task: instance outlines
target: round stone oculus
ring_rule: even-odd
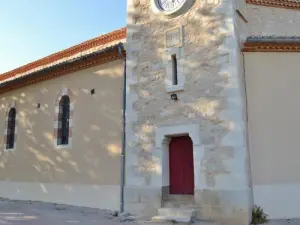
[[[194,0],[152,0],[152,8],[154,12],[154,13],[159,14],[165,16],[176,16],[182,13],[192,6],[194,2]]]

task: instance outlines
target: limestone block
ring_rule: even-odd
[[[162,190],[160,189],[142,189],[144,190],[140,190],[140,198],[141,202],[160,202],[162,197]]]
[[[179,216],[193,218],[195,216],[195,212],[194,209],[182,208],[162,208],[158,209],[158,215],[161,216]]]
[[[198,205],[194,207],[195,213],[195,218],[198,220],[206,220],[208,221],[212,219],[211,212],[211,206],[209,205],[201,204],[203,205]]]
[[[191,217],[183,216],[156,216],[152,218],[152,221],[155,222],[175,222],[176,224],[179,223],[185,223],[187,224],[191,222]]]
[[[204,217],[208,219],[216,220],[221,221],[226,221],[239,222],[242,224],[247,224],[251,220],[251,216],[249,212],[249,208],[252,208],[250,196],[249,194],[250,190],[195,190],[195,201],[197,206],[197,210],[196,212],[197,218]]]
[[[129,35],[126,48],[130,51],[128,65],[128,81],[131,95],[128,95],[128,109],[133,112],[133,116],[128,116],[130,129],[127,133],[128,138],[136,137],[135,146],[128,145],[126,152],[128,159],[133,159],[137,167],[143,169],[136,173],[129,171],[126,178],[127,183],[140,183],[127,194],[125,206],[134,212],[155,215],[160,207],[162,199],[162,187],[155,187],[158,185],[168,185],[168,178],[163,184],[159,183],[165,173],[156,168],[166,171],[162,160],[152,160],[154,156],[159,158],[161,154],[152,154],[154,150],[151,146],[160,151],[162,142],[166,136],[195,133],[192,128],[185,129],[177,134],[172,131],[176,125],[186,128],[191,124],[201,124],[198,129],[200,134],[193,138],[194,144],[197,148],[195,174],[197,186],[213,190],[196,190],[195,195],[199,218],[206,219],[244,216],[239,210],[246,210],[247,200],[240,196],[242,200],[230,201],[224,196],[229,193],[221,190],[218,185],[226,183],[230,184],[235,175],[230,176],[235,165],[240,169],[241,164],[235,162],[236,159],[243,164],[246,159],[241,156],[233,157],[237,150],[245,152],[246,148],[238,148],[244,144],[244,136],[243,100],[240,95],[241,87],[237,81],[240,73],[237,65],[240,61],[238,39],[235,35],[235,11],[231,0],[197,1],[187,14],[171,19],[158,18],[153,14],[149,5],[151,1],[139,0],[129,9],[128,19]],[[166,83],[172,80],[172,65],[170,56],[175,53],[178,55],[179,75],[179,81],[184,83],[184,90],[174,92],[178,95],[178,101],[171,101],[169,93],[166,93]],[[165,43],[165,30],[179,26],[183,25],[183,47],[166,50]],[[155,129],[146,129],[148,123],[155,127],[171,127],[167,133],[160,133]],[[232,121],[239,127],[234,132],[230,132],[232,127],[227,125]],[[211,154],[206,154],[205,149],[212,149]],[[234,199],[239,196],[230,193],[229,195]],[[228,172],[226,168],[229,164],[233,165]],[[231,100],[241,103],[233,104]],[[161,164],[153,166],[154,162]],[[144,188],[147,183],[150,188]],[[212,164],[214,168],[207,168]],[[234,114],[230,114],[231,110]]]

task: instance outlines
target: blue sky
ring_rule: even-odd
[[[0,74],[55,52],[116,29],[120,28],[126,25],[126,0],[0,0]]]

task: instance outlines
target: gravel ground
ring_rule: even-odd
[[[77,207],[64,205],[60,205],[51,203],[34,202],[26,201],[14,201],[2,199],[0,201],[0,224],[23,225],[84,225],[115,225],[119,224],[130,225],[134,225],[136,224],[131,217],[127,215],[120,217],[112,216],[111,212],[106,210],[102,210],[83,207]],[[129,221],[120,221],[126,219]]]

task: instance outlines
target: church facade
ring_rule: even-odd
[[[250,224],[253,206],[260,206],[272,219],[299,218],[300,195],[299,152],[300,141],[298,134],[300,108],[297,103],[300,95],[298,84],[298,63],[300,48],[299,13],[300,1],[293,0],[127,0],[127,27],[93,39],[1,75],[0,80],[0,91],[3,137],[0,161],[0,197],[19,199],[55,202],[93,207],[124,210],[139,215],[149,216],[156,220],[193,217],[199,220],[226,221],[236,224]]]

